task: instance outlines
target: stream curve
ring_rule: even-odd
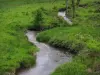
[[[33,67],[29,69],[25,70],[22,71],[17,74],[20,75],[50,75],[56,68],[62,64],[67,63],[65,62],[70,62],[72,59],[71,53],[70,55],[68,52],[64,52],[62,49],[58,49],[50,46],[47,44],[38,42],[36,39],[36,34],[38,34],[34,31],[27,31],[26,35],[28,38],[29,42],[33,43],[35,45],[40,49],[38,53],[37,51],[36,57],[37,55],[36,60],[36,66]]]

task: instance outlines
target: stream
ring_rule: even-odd
[[[66,12],[64,11],[60,11],[59,13],[58,11],[58,15],[59,17],[63,17],[63,19],[70,25],[72,25],[73,24],[71,20],[67,17],[66,16]]]
[[[36,32],[34,31],[27,31],[26,35],[28,38],[29,42],[33,43],[35,45],[40,49],[38,53],[37,51],[36,64],[37,65],[29,69],[20,71],[18,74],[19,75],[50,75],[56,68],[62,64],[67,63],[65,62],[69,62],[73,59],[72,58],[71,54],[70,54],[66,52],[64,52],[64,50],[59,49],[52,47],[47,44],[38,42],[37,40],[36,42]]]
[[[36,37],[37,33],[34,31],[27,31],[26,35],[28,39],[28,41],[32,43],[38,47],[39,48],[39,52],[36,53],[36,65],[29,69],[24,70],[20,71],[17,75],[50,75],[56,68],[62,64],[67,63],[65,62],[70,62],[72,59],[72,55],[67,52],[66,52],[62,49],[51,47],[50,45],[43,43],[38,42],[36,39]],[[67,21],[69,24],[73,24],[72,23],[66,16],[65,18],[65,12],[58,12],[58,16],[59,16],[63,17],[65,21]]]

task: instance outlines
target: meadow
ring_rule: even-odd
[[[26,35],[25,37],[26,30],[27,32],[28,27],[32,26],[33,24],[34,17],[36,10],[42,7],[46,7],[47,8],[47,11],[50,7],[51,10],[54,6],[51,7],[52,2],[50,5],[49,1],[45,0],[47,1],[38,2],[37,0],[29,0],[31,1],[25,0],[21,0],[23,1],[17,0],[0,0],[0,75],[9,75],[7,74],[14,75],[16,71],[16,70],[22,67],[26,68],[28,67],[32,67],[30,66],[35,65],[35,58],[36,60],[35,54],[38,50],[38,48],[35,48],[37,47],[28,42]],[[58,4],[60,4],[59,1]],[[45,6],[49,6],[47,7]],[[51,20],[51,17],[50,18]]]
[[[48,43],[53,46],[61,48],[65,48],[67,52],[68,51],[72,53],[76,55],[73,57],[73,61],[69,63],[62,65],[56,69],[54,73],[51,74],[54,75],[100,75],[100,43],[100,13],[99,9],[100,1],[96,0],[88,0],[86,1],[82,0],[80,5],[77,9],[76,7],[76,18],[72,20],[74,24],[71,26],[66,25],[66,27],[58,27],[48,30],[42,32],[38,34],[37,39],[39,41],[43,42]]]
[[[100,5],[100,1],[98,0],[82,0],[81,2],[81,6],[76,9],[76,13],[77,15],[75,19],[73,19],[73,23],[74,23],[72,26],[68,25],[63,19],[57,16],[58,10],[65,7],[65,0],[56,0],[55,2],[50,0],[0,0],[0,75],[9,75],[7,74],[14,75],[16,70],[22,67],[26,67],[24,68],[30,67],[33,65],[35,65],[35,60],[36,58],[34,54],[39,50],[35,46],[28,42],[27,38],[25,35],[27,29],[34,28],[34,22],[37,9],[42,10],[43,21],[42,30],[37,36],[37,40],[41,42],[49,43],[51,45],[56,47],[65,48],[67,52],[68,51],[72,53],[77,54],[73,57],[73,61],[69,63],[66,63],[57,68],[54,73],[50,74],[53,75],[100,75],[100,29],[100,9],[99,11]],[[85,3],[85,7],[84,5]]]

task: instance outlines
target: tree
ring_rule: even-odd
[[[66,14],[68,14],[68,0],[66,0]]]
[[[75,12],[76,8],[75,10],[76,3],[75,5],[76,1],[75,3],[76,0],[66,0],[66,14],[67,16],[69,12],[68,11],[69,5],[69,1],[71,1],[72,5],[72,17],[75,18]],[[81,0],[77,0],[77,6],[79,6]],[[56,0],[53,1],[55,2]]]
[[[35,16],[34,23],[34,27],[32,27],[36,30],[41,30],[43,26],[44,21],[43,23],[43,17],[42,10],[40,9],[38,9],[36,15]]]
[[[79,6],[81,0],[77,0],[77,6]]]
[[[75,0],[70,0],[72,5],[71,7],[72,9],[72,17],[75,18]],[[66,0],[66,15],[70,14],[68,12],[69,4],[69,0]]]
[[[72,17],[75,18],[75,0],[72,0],[72,11],[73,13]]]

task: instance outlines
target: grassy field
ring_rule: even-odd
[[[54,11],[53,8],[55,6],[59,6],[57,7],[63,6],[64,1],[57,2],[57,5],[55,2],[52,6],[52,2],[51,4],[50,1],[45,0],[41,0],[41,2],[37,0],[0,0],[0,75],[9,75],[7,74],[13,75],[15,73],[16,69],[20,68],[21,67],[30,67],[30,66],[35,64],[35,56],[33,55],[37,50],[37,48],[27,41],[27,37],[25,35],[26,30],[31,26],[33,25],[34,16],[36,12],[36,10],[42,7],[46,9],[47,13],[47,15],[44,14],[46,20],[47,19],[44,26],[49,24],[51,24],[48,22],[52,22],[52,18],[56,14],[57,11],[56,11],[52,14],[50,14],[49,13],[51,12]],[[48,14],[50,15],[47,17]],[[62,3],[62,5],[59,4]]]
[[[100,7],[100,1],[98,0],[88,0],[86,1],[82,0],[81,3],[80,7],[77,8],[76,12],[77,16],[76,17],[73,21],[74,22],[73,26],[61,27],[59,27],[44,31],[38,34],[37,39],[39,41],[48,43],[54,46],[62,48],[66,48],[66,52],[67,51],[74,53],[76,53],[78,54],[74,57],[72,62],[71,63],[67,63],[63,65],[62,65],[56,69],[54,73],[51,74],[54,75],[100,75],[100,44],[100,13],[99,9]]]
[[[17,69],[21,67],[30,67],[30,66],[35,64],[35,56],[32,55],[37,51],[37,48],[27,41],[27,39],[25,35],[26,30],[31,27],[34,27],[33,23],[36,13],[37,9],[41,9],[43,14],[44,23],[43,24],[43,29],[49,29],[38,34],[37,39],[38,40],[42,42],[45,42],[57,47],[66,48],[67,51],[74,53],[79,53],[72,59],[74,60],[70,63],[67,63],[58,67],[52,75],[90,75],[88,74],[95,75],[100,75],[100,30],[100,9],[99,11],[100,5],[100,1],[98,0],[86,0],[88,1],[82,0],[81,5],[87,4],[85,5],[87,6],[77,8],[76,15],[77,13],[77,17],[72,21],[74,22],[73,26],[68,26],[68,25],[64,20],[63,22],[62,18],[57,17],[57,13],[59,8],[65,7],[65,1],[57,0],[53,4],[53,0],[52,1],[48,0],[4,0],[0,0],[0,46],[0,75],[8,75],[10,72],[10,75],[12,75],[15,71]],[[49,28],[54,28],[52,29]]]

